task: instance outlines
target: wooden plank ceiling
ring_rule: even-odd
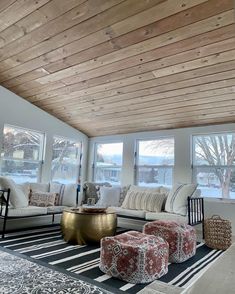
[[[235,122],[235,28],[233,0],[65,0],[0,0],[0,84],[53,115],[91,136],[114,134],[231,122]]]

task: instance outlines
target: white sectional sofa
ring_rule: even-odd
[[[112,187],[100,186],[94,183],[93,184],[97,190],[96,199],[99,199],[96,205],[109,207],[114,210],[115,210],[118,216],[118,226],[130,229],[141,229],[144,224],[149,221],[159,220],[170,220],[179,221],[193,225],[202,224],[204,216],[203,199],[200,197],[201,191],[196,189],[196,185],[188,184],[179,184],[174,186],[171,190],[162,186],[155,188],[148,188],[131,185],[127,187]],[[139,197],[140,204],[136,206],[135,202],[132,206],[131,199],[128,203],[127,199],[131,193],[134,198],[134,202]],[[119,191],[119,197],[117,197],[117,191]],[[93,193],[94,198],[94,189],[92,189]],[[89,186],[93,185],[89,182]],[[83,194],[87,194],[85,190]],[[147,206],[147,202],[151,204]]]
[[[54,220],[54,215],[62,213],[63,209],[67,207],[76,207],[78,200],[77,184],[69,184],[65,185],[57,183],[27,183],[17,184],[9,178],[4,177],[0,177],[0,195],[1,199],[0,216],[3,220],[3,225],[2,236],[4,236],[6,228],[6,224],[8,219],[19,218],[23,218],[39,216],[52,215],[52,223]],[[43,203],[43,199],[51,200],[53,202],[47,204]]]

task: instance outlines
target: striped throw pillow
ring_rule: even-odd
[[[148,191],[138,192],[130,190],[127,194],[123,203],[121,207],[127,209],[143,210],[147,211],[156,212],[160,212],[164,203],[166,198],[165,194],[156,193],[152,193]]]

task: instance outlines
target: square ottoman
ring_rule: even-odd
[[[169,247],[167,243],[160,237],[146,235],[140,232],[130,231],[113,237],[104,237],[101,241],[101,258],[99,268],[105,273],[112,276],[131,283],[147,283],[159,278],[168,272],[168,265]]]
[[[156,221],[150,222],[144,225],[143,233],[156,236],[161,237],[168,242],[169,246],[169,262],[174,263],[180,263],[185,261],[195,255],[196,251],[196,231],[193,227],[186,224],[173,221],[164,221],[158,220]]]

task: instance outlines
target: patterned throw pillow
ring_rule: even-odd
[[[30,202],[29,204],[33,206],[46,207],[50,206],[54,206],[55,205],[56,193],[44,192],[33,192],[32,190],[30,198]]]

